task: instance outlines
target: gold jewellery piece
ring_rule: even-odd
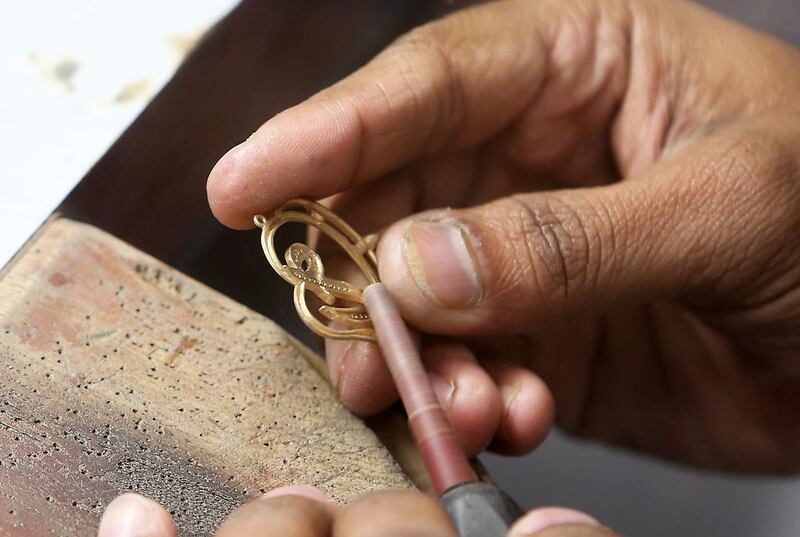
[[[365,286],[379,281],[375,248],[377,235],[361,236],[340,217],[322,205],[310,200],[298,198],[286,203],[267,217],[260,215],[253,216],[255,225],[261,229],[261,242],[264,253],[270,265],[282,278],[294,286],[294,305],[301,319],[314,333],[326,338],[375,341],[376,337],[371,321],[364,306],[362,292]],[[326,276],[321,256],[306,244],[296,243],[289,246],[284,255],[285,264],[277,254],[274,243],[277,230],[286,223],[299,223],[316,228],[320,233],[338,244],[361,272],[366,283],[361,286]],[[309,291],[324,303],[318,310],[319,316],[313,314],[307,302]]]

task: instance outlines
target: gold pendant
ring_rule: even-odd
[[[337,215],[325,207],[311,200],[299,198],[291,200],[273,212],[269,218],[258,214],[254,218],[255,225],[261,229],[261,244],[266,258],[275,271],[285,280],[294,286],[294,305],[301,319],[314,333],[326,338],[376,341],[374,329],[364,306],[362,294],[363,287],[326,276],[321,256],[306,244],[294,243],[285,251],[283,263],[276,252],[274,242],[277,230],[284,224],[293,222],[311,226],[338,244],[361,271],[368,285],[379,281],[376,255],[374,249],[377,242],[377,234],[363,237]],[[319,316],[313,314],[306,301],[309,291],[324,303],[318,310]]]

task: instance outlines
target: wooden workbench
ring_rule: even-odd
[[[376,488],[413,486],[372,430],[341,406],[319,367],[318,358],[273,322],[94,227],[54,217],[0,276],[0,537],[56,535],[92,536],[104,507],[115,495],[131,490],[157,499],[173,513],[183,535],[209,535],[221,518],[242,501],[276,486],[294,483],[316,484],[338,502]]]

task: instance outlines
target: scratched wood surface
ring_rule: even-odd
[[[411,487],[411,483],[372,431],[340,405],[313,360],[317,359],[273,322],[95,228],[66,219],[55,219],[48,224],[0,277],[0,537],[53,535],[92,536],[104,505],[122,491],[135,491],[157,499],[173,512],[183,535],[208,535],[227,512],[246,499],[280,484],[314,483],[339,502],[378,487]]]

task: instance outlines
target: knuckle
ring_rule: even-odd
[[[594,254],[599,234],[587,224],[587,217],[572,206],[559,200],[557,196],[539,196],[531,197],[511,196],[501,211],[506,222],[502,227],[507,230],[507,238],[512,260],[507,266],[517,275],[513,287],[533,288],[541,302],[550,310],[562,310],[576,292],[592,285],[597,278],[598,264]]]
[[[425,78],[419,75],[420,65],[424,65],[424,60],[414,51],[407,47],[396,47],[386,53],[389,61],[377,62],[373,66],[377,71],[357,96],[360,101],[391,117],[401,113],[410,113],[416,122],[423,121],[429,111],[422,109],[421,104],[425,101],[421,98],[427,90]]]
[[[442,147],[448,143],[452,132],[459,132],[459,127],[465,120],[466,91],[453,47],[448,42],[445,36],[448,24],[438,21],[413,30],[398,40],[394,50],[404,61],[399,62],[401,74],[418,93],[432,97],[428,100],[418,97],[418,101],[428,103],[428,109],[424,111],[428,127],[423,146],[432,151]]]

